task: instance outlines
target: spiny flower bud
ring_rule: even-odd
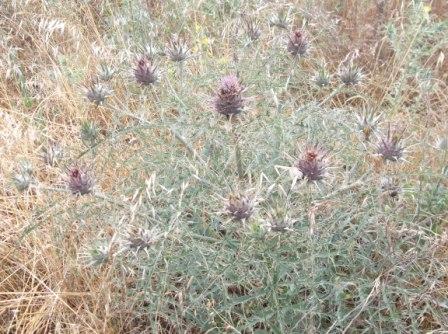
[[[116,71],[106,64],[101,64],[99,68],[98,69],[98,78],[102,81],[107,82],[111,80],[114,76],[116,72]]]
[[[98,106],[99,105],[103,103],[106,99],[106,98],[112,94],[112,90],[102,83],[92,83],[90,87],[86,89],[86,96],[88,100]]]
[[[127,234],[124,241],[123,248],[125,250],[133,250],[138,251],[146,249],[153,245],[159,240],[162,235],[159,229],[155,229],[149,230],[147,229],[140,228],[136,229],[131,229]]]
[[[87,266],[92,267],[98,267],[109,262],[110,261],[113,254],[110,245],[97,245],[96,247],[92,247],[83,257],[85,258]]]
[[[300,171],[302,175],[302,179],[307,179],[308,182],[315,181],[320,181],[325,177],[327,166],[326,152],[318,145],[315,145],[307,147],[302,154],[301,158],[295,163],[295,167]]]
[[[83,195],[91,193],[93,189],[94,183],[95,183],[90,171],[86,167],[82,166],[72,166],[68,171],[67,184],[70,191],[75,195]]]
[[[391,131],[390,125],[386,136],[381,137],[377,146],[377,153],[382,156],[383,160],[395,162],[402,158],[404,150],[400,143],[401,141],[401,134],[399,134],[395,131]]]
[[[240,83],[238,79],[235,75],[229,75],[222,78],[216,95],[214,99],[214,106],[216,111],[221,114],[228,116],[239,114],[243,110],[244,104],[244,99],[242,95],[244,88]]]
[[[365,141],[370,141],[370,138],[373,133],[378,125],[380,116],[374,116],[374,113],[367,110],[365,110],[363,114],[357,115],[356,115],[358,122],[358,130],[362,132]]]
[[[93,122],[91,121],[86,121],[82,123],[81,128],[81,138],[85,145],[92,147],[95,145],[98,139],[100,131],[99,127]]]
[[[287,29],[289,24],[289,20],[285,11],[279,11],[276,15],[272,16],[270,20],[270,24],[271,26],[275,26],[282,29]]]
[[[145,45],[141,53],[145,55],[147,59],[153,59],[157,56],[163,56],[165,55],[164,51],[157,47],[154,43],[150,42],[149,43]]]
[[[158,79],[157,67],[154,65],[152,63],[146,56],[142,56],[144,57],[141,57],[137,64],[137,66],[134,70],[134,75],[136,80],[139,84],[147,86],[156,83]]]
[[[46,164],[52,166],[56,166],[59,162],[63,156],[63,152],[61,146],[57,143],[53,141],[50,141],[49,145],[47,147],[43,147],[42,152],[42,158]]]
[[[19,171],[18,173],[13,176],[13,182],[17,189],[21,192],[28,190],[32,183],[33,179],[33,169],[31,163],[25,160],[20,162]]]
[[[352,86],[358,84],[362,79],[363,75],[361,70],[357,67],[352,64],[350,64],[347,66],[341,67],[339,72],[339,76],[343,84],[347,85],[348,86]]]
[[[295,57],[301,57],[305,56],[309,49],[309,40],[306,34],[303,30],[299,29],[293,31],[289,38],[288,44],[287,47],[288,52]]]
[[[325,87],[329,85],[331,77],[330,76],[324,67],[321,67],[316,73],[313,79],[314,83],[319,87]]]
[[[254,210],[254,206],[255,204],[253,198],[247,195],[230,195],[227,201],[225,210],[227,214],[229,214],[233,219],[238,220],[245,220],[249,218],[253,214]]]
[[[187,59],[190,55],[190,51],[185,42],[180,39],[180,38],[176,36],[175,35],[171,41],[170,41],[169,45],[166,49],[166,53],[171,60],[175,62],[181,62]]]
[[[394,178],[388,177],[382,177],[380,181],[380,187],[382,192],[392,198],[396,199],[401,191],[398,180]]]
[[[291,231],[294,223],[294,220],[290,219],[288,216],[287,211],[282,208],[278,207],[271,209],[271,212],[268,212],[267,216],[268,216],[267,222],[265,224],[267,228],[271,231],[276,232],[282,232]]]

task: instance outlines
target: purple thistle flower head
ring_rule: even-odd
[[[306,34],[303,30],[299,29],[296,29],[298,30],[293,31],[289,38],[287,49],[290,54],[296,57],[301,57],[305,56],[309,49],[309,40]]]
[[[253,214],[254,210],[254,201],[252,197],[245,195],[244,196],[238,195],[230,195],[227,201],[226,206],[226,212],[235,220],[245,220],[249,218]]]
[[[91,193],[95,182],[89,170],[82,166],[72,166],[68,171],[67,184],[70,191],[75,195],[83,195]]]
[[[134,75],[136,80],[139,84],[147,86],[155,83],[158,79],[157,67],[154,65],[152,63],[146,56],[142,56],[144,57],[141,57],[137,64],[137,66],[134,70]]]
[[[239,114],[243,110],[245,98],[242,95],[244,88],[239,81],[239,79],[234,75],[229,75],[222,78],[220,82],[217,93],[214,99],[214,106],[216,111],[221,114],[228,116]]]
[[[295,167],[300,171],[302,175],[302,179],[307,179],[308,182],[315,181],[319,181],[323,179],[326,174],[327,164],[326,153],[318,144],[310,146],[305,149],[300,158],[295,164]]]
[[[398,134],[397,131],[392,131],[390,125],[386,136],[380,138],[377,147],[377,153],[382,156],[385,161],[390,161],[395,162],[401,159],[403,155],[404,148],[401,144],[401,134]]]

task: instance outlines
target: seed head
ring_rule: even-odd
[[[106,98],[112,94],[112,90],[106,85],[102,83],[96,83],[91,84],[91,86],[87,89],[86,90],[86,96],[88,100],[98,106],[102,104],[106,99]]]
[[[142,56],[144,57],[141,57],[137,64],[137,66],[134,70],[134,75],[137,82],[142,85],[148,86],[157,82],[158,78],[157,66],[153,65],[152,63],[146,56]]]
[[[308,182],[315,181],[320,181],[325,177],[327,166],[326,152],[318,145],[313,145],[307,147],[302,154],[301,158],[295,163],[295,167],[300,171],[302,175],[302,179],[307,179]]]
[[[189,58],[190,54],[190,50],[187,46],[186,43],[177,36],[174,36],[166,49],[166,53],[170,59],[171,60],[175,62],[181,62]]]
[[[347,66],[342,67],[339,72],[339,76],[342,82],[343,83],[348,86],[352,86],[357,84],[361,81],[363,76],[362,71],[351,63]]]
[[[90,171],[86,167],[82,166],[73,166],[68,170],[67,175],[67,184],[70,191],[75,195],[83,195],[91,193],[93,189],[94,183],[95,183]]]
[[[242,95],[244,88],[240,83],[238,79],[235,75],[229,75],[222,78],[216,95],[214,99],[214,106],[216,111],[221,114],[228,116],[239,114],[243,110],[244,104],[244,99]]]
[[[377,153],[382,156],[385,161],[390,161],[395,162],[402,158],[404,150],[404,148],[401,144],[401,134],[398,134],[397,131],[391,131],[390,125],[386,136],[381,137],[377,145]]]
[[[308,38],[306,34],[303,30],[299,29],[296,29],[298,30],[293,31],[289,38],[288,44],[287,47],[288,52],[295,57],[302,57],[306,55],[309,49],[310,44]]]
[[[249,218],[253,213],[255,204],[253,198],[247,195],[230,195],[227,201],[225,210],[227,214],[228,214],[235,220],[245,220]]]

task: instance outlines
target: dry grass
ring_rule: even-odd
[[[447,287],[448,151],[435,147],[438,139],[447,138],[448,8],[444,1],[337,1],[333,0],[285,1],[138,1],[72,1],[12,0],[0,7],[0,67],[3,74],[0,80],[0,333],[24,333],[263,332],[443,332],[448,330],[446,297]],[[289,191],[292,179],[285,167],[292,166],[300,149],[310,142],[319,142],[330,151],[329,177],[318,186],[302,184]],[[213,111],[213,95],[221,76],[237,72],[245,87],[248,104],[242,116],[229,121]],[[404,160],[391,164],[375,154],[376,137],[385,133],[389,123],[403,130],[405,148]],[[79,163],[87,165],[95,175],[96,187],[91,194],[76,197],[66,190],[66,168]],[[139,86],[132,77],[137,59],[151,42],[155,47],[154,59],[160,71],[160,82],[150,87]],[[225,199],[240,192],[256,196],[257,207],[249,221],[231,222],[225,214]],[[89,102],[84,94],[104,64],[117,72],[108,84],[114,93],[100,106]],[[303,26],[310,36],[311,49],[306,59],[292,59],[285,48],[291,30]],[[370,142],[365,142],[354,116],[366,109],[382,116]],[[191,56],[181,63],[172,62],[162,53],[175,33],[191,48]],[[339,83],[337,72],[352,59],[365,75],[360,85],[345,87]],[[139,227],[156,233],[148,248],[130,251],[124,244]],[[41,153],[54,140],[65,153],[53,167],[45,163]],[[318,89],[311,80],[323,62],[331,75],[331,86]],[[31,182],[20,192],[13,177],[23,175],[24,161],[32,165]],[[247,23],[240,14],[252,17],[261,34],[255,42],[246,35]],[[398,200],[379,187],[384,178],[395,179],[399,191]],[[280,11],[287,14],[287,30],[268,24]],[[97,127],[96,136],[80,131],[87,120]],[[280,233],[272,225],[281,220],[288,228]]]

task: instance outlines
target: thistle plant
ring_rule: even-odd
[[[352,86],[356,85],[360,83],[363,77],[363,73],[362,73],[361,69],[351,63],[346,66],[342,66],[339,70],[339,75],[341,82],[347,86]]]
[[[112,93],[112,91],[106,84],[97,82],[96,83],[92,83],[89,88],[86,88],[86,98],[97,106],[103,104],[107,97],[109,97]]]
[[[280,207],[276,207],[276,208],[267,213],[267,217],[266,226],[270,231],[275,232],[284,232],[291,231],[293,225],[295,221],[288,217],[287,211]]]
[[[251,196],[247,195],[230,195],[225,205],[225,212],[235,220],[240,221],[249,219],[253,213],[255,204],[254,200]]]
[[[43,160],[46,164],[50,166],[54,166],[58,165],[58,164],[62,158],[63,154],[63,151],[61,147],[58,143],[54,141],[50,141],[50,143],[46,146],[42,148],[42,153],[41,155]]]
[[[84,166],[74,165],[68,169],[67,174],[67,178],[66,180],[68,189],[70,190],[72,194],[77,195],[85,195],[91,193],[93,189],[95,182],[91,172],[88,168]]]
[[[81,128],[81,139],[86,146],[91,147],[95,146],[97,142],[100,132],[100,130],[96,123],[95,123],[91,121],[86,121],[82,123]]]
[[[87,261],[87,266],[92,267],[98,267],[110,261],[111,255],[111,250],[109,246],[107,245],[98,245],[98,246],[91,248],[85,256]]]
[[[108,65],[104,63],[102,63],[98,69],[98,76],[99,80],[104,81],[102,82],[107,82],[111,80],[113,80],[112,79],[116,73],[116,72],[113,68]]]
[[[357,126],[358,130],[362,133],[363,137],[363,139],[367,142],[371,141],[370,140],[371,135],[373,134],[377,127],[381,116],[379,115],[375,116],[374,112],[366,109],[367,110],[364,110],[362,114],[360,114],[356,115],[357,119]]]
[[[282,10],[281,10],[271,17],[270,22],[269,22],[271,26],[274,26],[283,29],[287,30],[290,22],[290,21],[286,12]]]
[[[380,181],[380,188],[383,193],[384,194],[392,198],[396,199],[401,191],[399,184],[397,179],[390,177],[382,177]]]
[[[152,246],[159,240],[162,235],[159,229],[150,229],[152,230],[141,228],[136,229],[134,228],[128,231],[123,241],[122,249],[126,251],[137,251],[144,250]]]
[[[308,182],[317,181],[321,181],[326,176],[326,172],[328,167],[327,154],[320,145],[316,144],[317,145],[308,145],[302,153],[300,158],[296,161],[294,165],[298,170],[301,173],[302,179],[306,179]]]
[[[404,148],[401,144],[401,132],[400,134],[396,131],[392,131],[390,125],[389,126],[386,136],[381,136],[377,145],[377,153],[382,157],[384,161],[388,161],[395,162],[399,160],[403,157]]]
[[[190,50],[187,46],[185,42],[177,36],[175,35],[169,43],[169,44],[166,49],[166,54],[168,55],[169,59],[173,61],[174,62],[182,62],[189,58],[190,56]]]
[[[214,98],[214,107],[217,112],[221,114],[229,117],[233,115],[237,115],[243,111],[245,99],[242,95],[245,89],[241,84],[238,78],[234,75],[229,75],[222,78],[215,97]]]
[[[158,79],[158,75],[157,66],[155,66],[147,56],[143,56],[137,61],[137,66],[134,70],[134,76],[137,82],[142,85],[147,86],[156,83]]]
[[[287,51],[292,55],[295,57],[303,57],[308,53],[310,46],[310,44],[309,39],[305,31],[301,29],[297,29],[291,33],[287,46]]]
[[[313,81],[316,85],[317,86],[321,88],[324,87],[329,86],[330,84],[331,77],[324,66],[322,66],[316,73],[313,78]]]
[[[145,55],[143,56],[150,60],[155,58],[157,56],[164,56],[165,54],[163,50],[162,50],[158,47],[151,41],[143,47],[143,50],[141,50],[141,54]]]

